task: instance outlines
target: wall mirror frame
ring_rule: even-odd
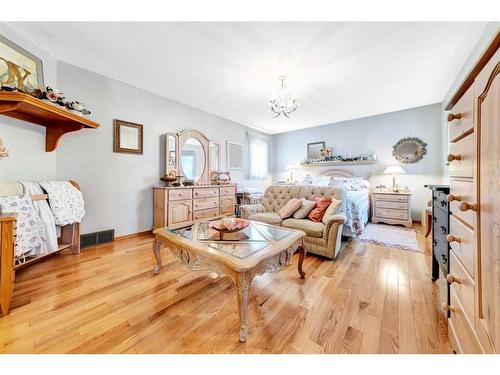
[[[427,151],[426,148],[427,144],[420,139],[415,137],[408,137],[402,139],[396,143],[393,147],[393,156],[400,162],[404,164],[409,164],[416,163],[422,159],[426,155]]]
[[[321,159],[321,150],[326,148],[325,147],[325,143],[326,142],[323,141],[319,142],[307,143],[307,159],[310,160],[316,160]]]

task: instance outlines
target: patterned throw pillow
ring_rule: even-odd
[[[320,222],[326,211],[332,201],[332,197],[316,197],[315,199],[316,203],[316,207],[311,211],[307,217],[312,221],[316,222]]]
[[[326,225],[330,217],[336,214],[339,210],[343,201],[332,198],[332,201],[325,212],[322,218],[322,222]]]
[[[296,219],[301,219],[306,218],[309,213],[313,210],[316,205],[316,202],[314,201],[307,200],[306,198],[302,198],[301,201],[301,206],[292,216]]]
[[[302,206],[302,202],[301,200],[296,198],[291,198],[283,207],[282,206],[278,212],[278,215],[283,219],[285,219],[291,216]]]

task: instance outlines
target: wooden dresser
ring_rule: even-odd
[[[164,227],[174,229],[190,225],[193,221],[220,217],[234,215],[236,199],[235,197],[236,189],[236,185],[202,185],[204,186],[182,187],[153,187],[153,229]]]
[[[372,216],[371,223],[376,223],[381,222],[389,224],[400,224],[408,227],[412,227],[411,206],[411,193],[407,192],[382,192],[374,191],[371,195]]]
[[[450,141],[448,158],[450,179],[450,233],[447,238],[451,246],[449,272],[447,279],[450,284],[450,303],[443,306],[449,310],[448,326],[450,342],[457,353],[500,353],[500,74],[500,38],[498,34],[492,45],[485,53],[464,83],[448,105],[449,143]]]

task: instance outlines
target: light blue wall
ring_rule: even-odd
[[[306,144],[312,142],[325,141],[327,147],[331,147],[334,154],[343,154],[350,151],[354,155],[376,153],[378,161],[374,164],[355,166],[339,166],[338,168],[349,170],[358,175],[365,176],[372,175],[371,180],[375,183],[383,182],[388,186],[391,177],[381,175],[386,166],[390,165],[399,164],[392,155],[392,146],[401,139],[407,137],[418,137],[427,143],[427,154],[419,163],[403,165],[408,175],[398,177],[398,182],[403,185],[407,185],[414,192],[413,203],[413,218],[420,221],[420,214],[429,198],[429,191],[422,186],[427,183],[440,183],[442,179],[442,169],[443,161],[442,156],[441,103],[406,110],[316,127],[284,133],[273,136],[273,148],[275,152],[272,163],[273,179],[286,177],[287,173],[285,169],[287,164],[294,163],[306,158]],[[307,172],[317,175],[329,167],[304,169],[294,174],[300,178]]]

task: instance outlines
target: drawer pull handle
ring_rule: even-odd
[[[449,194],[447,197],[448,202],[458,201],[459,203],[462,199],[463,198],[459,195],[457,195]]]
[[[448,154],[447,158],[448,162],[451,162],[455,160],[458,161],[462,160],[461,155]]]
[[[459,237],[457,237],[451,234],[449,234],[446,238],[449,243],[455,242],[460,243],[461,243],[461,238]]]
[[[463,212],[470,210],[475,211],[477,211],[477,204],[471,203],[464,201],[460,203],[459,207],[460,211],[464,211]]]
[[[449,113],[447,118],[448,122],[450,122],[457,119],[461,119],[461,113],[453,114],[454,113]]]
[[[444,310],[448,310],[454,312],[456,311],[455,307],[453,307],[449,305],[446,303],[442,303],[442,305],[441,305]]]
[[[452,284],[454,283],[461,284],[460,280],[453,276],[454,275],[449,274],[446,277],[446,281],[447,279],[448,283]]]

